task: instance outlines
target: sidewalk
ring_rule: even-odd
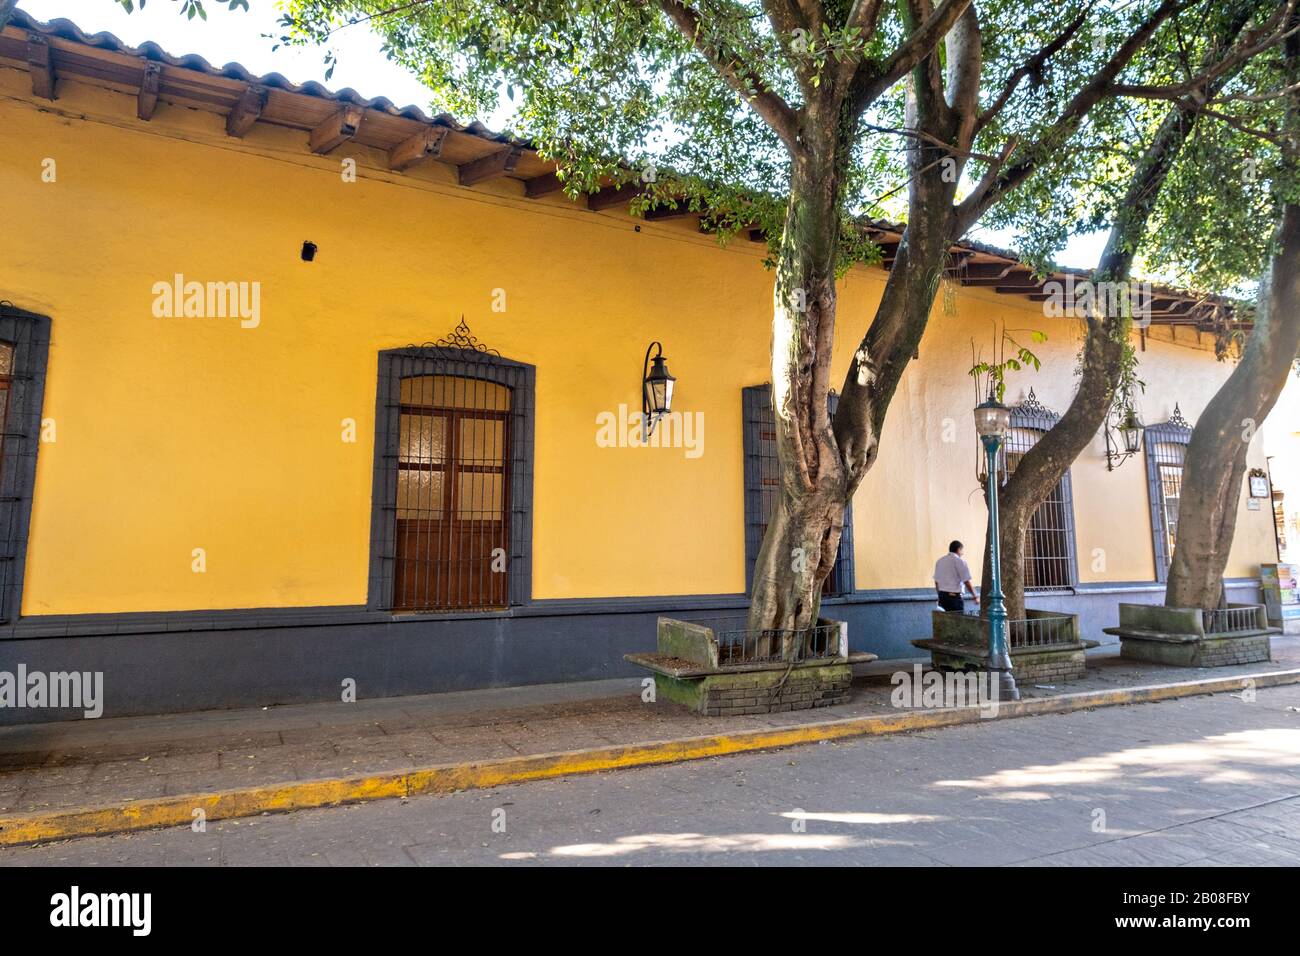
[[[397,774],[417,768],[513,761],[564,752],[677,747],[677,753],[648,760],[622,759],[617,765],[634,765],[797,742],[800,735],[763,733],[840,725],[855,718],[897,718],[906,714],[891,704],[889,674],[913,665],[898,661],[869,664],[855,680],[847,706],[769,715],[702,718],[673,705],[642,703],[639,678],[360,701],[147,717],[101,719],[0,728],[0,814],[9,817],[154,801],[163,798],[325,781]],[[1114,645],[1091,654],[1087,679],[1053,687],[1021,686],[1025,699],[1073,698],[1071,708],[1127,702],[1122,694],[1091,700],[1078,695],[1300,669],[1300,637],[1277,637],[1272,662],[1215,669],[1175,668],[1121,661]],[[355,796],[356,787],[316,804],[403,794],[392,777]],[[749,744],[710,751],[686,745],[705,736],[724,741],[747,737]],[[264,806],[291,810],[293,802],[243,802],[239,813],[222,806],[221,815],[243,815]],[[565,772],[552,765],[547,772],[492,777],[497,783]],[[608,768],[609,760],[572,765],[572,772]],[[885,732],[853,726],[838,735]],[[1038,704],[1006,714],[1041,712]],[[915,728],[899,723],[892,732]]]

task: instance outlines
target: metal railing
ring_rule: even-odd
[[[1215,634],[1258,630],[1258,612],[1262,605],[1246,605],[1202,611],[1203,632],[1207,634]]]
[[[1012,648],[1045,647],[1077,643],[1071,616],[1046,616],[1008,621],[1009,644]]]
[[[718,660],[721,667],[758,663],[802,661],[837,657],[839,652],[838,644],[840,628],[838,624],[822,625],[801,629],[783,629],[749,630],[747,618],[740,617],[730,619],[694,622],[710,629],[718,646]]]

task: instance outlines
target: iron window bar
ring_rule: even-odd
[[[0,621],[14,622],[20,614],[25,563],[41,423],[44,388],[50,336],[49,318],[18,308],[8,301],[0,301],[0,467],[0,560],[4,563],[0,576]]]
[[[507,360],[477,340],[462,321],[455,331],[437,342],[381,353],[376,435],[375,516],[372,526],[371,606],[400,613],[501,610],[528,600],[532,451],[532,367]]]
[[[1176,537],[1184,461],[1187,443],[1191,440],[1192,426],[1184,417],[1177,403],[1168,421],[1146,427],[1144,437],[1147,467],[1149,509],[1155,565],[1156,579],[1159,583],[1166,583]]]
[[[1068,469],[1030,519],[1025,536],[1024,590],[1029,591],[1061,590],[1073,587],[1077,582],[1077,559],[1070,473]],[[1001,483],[1005,484],[1022,458],[1036,445],[1041,436],[1055,425],[1060,416],[1040,402],[1032,387],[1023,402],[1011,407],[1011,425],[1001,450],[999,464]]]
[[[743,388],[742,396],[744,460],[746,593],[752,593],[753,569],[764,538],[770,517],[775,511],[780,494],[780,476],[776,443],[776,429],[770,384]],[[851,595],[855,589],[852,503],[845,508],[843,527],[835,562],[822,585],[823,598]],[[828,411],[833,417],[839,398],[832,392],[829,396]]]

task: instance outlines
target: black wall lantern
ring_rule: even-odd
[[[675,377],[670,374],[663,356],[661,343],[654,341],[648,347],[643,365],[642,400],[642,412],[645,434],[648,439],[657,421],[670,412]],[[652,351],[654,355],[652,364]]]
[[[1144,427],[1131,404],[1121,406],[1116,415],[1116,422],[1112,425],[1109,414],[1105,428],[1106,454],[1108,471],[1112,471],[1130,457],[1138,453],[1141,444]],[[1118,441],[1112,438],[1112,430],[1119,435]]]

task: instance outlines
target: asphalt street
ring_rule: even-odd
[[[209,823],[201,833],[187,827],[0,850],[0,865],[205,865],[769,865],[1300,865],[1300,686],[1260,690],[1253,700],[1234,694],[1010,720],[897,736],[860,739],[469,792]]]

